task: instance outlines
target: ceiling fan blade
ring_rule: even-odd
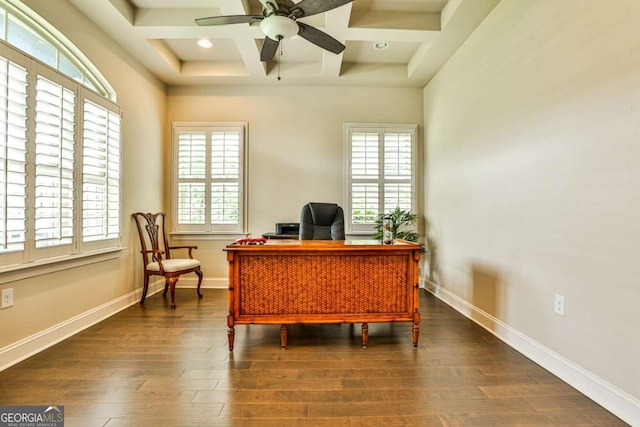
[[[231,15],[229,16],[223,16],[200,18],[195,20],[196,24],[203,26],[225,25],[229,24],[248,23],[250,24],[258,22],[265,18],[261,15]]]
[[[296,4],[292,9],[292,11],[299,10],[303,12],[303,15],[296,16],[299,18],[313,15],[325,12],[344,5],[353,1],[354,0],[303,0]]]
[[[312,43],[324,49],[337,54],[341,53],[345,49],[344,45],[329,35],[307,24],[301,22],[297,22],[300,28],[298,35]]]
[[[261,51],[261,56],[260,60],[263,62],[268,62],[272,60],[278,48],[280,42],[272,39],[268,37],[265,37]]]
[[[296,5],[295,4],[292,0],[277,0],[277,1],[279,4],[284,6],[288,8],[291,8]]]

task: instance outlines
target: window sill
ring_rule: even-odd
[[[68,256],[50,258],[22,264],[18,264],[0,267],[0,284],[3,284],[38,276],[74,268],[117,258],[120,252],[126,249],[126,247],[107,248],[86,253]]]

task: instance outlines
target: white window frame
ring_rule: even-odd
[[[411,212],[418,213],[417,186],[417,138],[418,124],[345,123],[343,127],[344,165],[344,197],[346,234],[357,235],[371,235],[375,233],[375,222],[371,221],[364,224],[354,224],[352,220],[353,202],[352,187],[355,182],[364,182],[365,180],[354,179],[352,171],[352,137],[353,133],[365,132],[378,134],[378,167],[379,173],[376,179],[366,180],[367,184],[377,184],[378,196],[378,215],[389,212],[384,211],[384,184],[391,181],[385,180],[384,147],[384,134],[389,133],[411,133]]]
[[[172,228],[171,235],[178,240],[182,237],[207,239],[216,237],[227,238],[231,236],[246,234],[247,222],[247,193],[246,189],[247,177],[247,155],[248,123],[244,122],[173,122],[172,127],[172,213],[171,218]],[[240,136],[239,165],[239,171],[238,178],[230,180],[238,185],[239,190],[238,209],[238,222],[234,224],[212,224],[211,217],[211,187],[213,183],[229,182],[226,180],[218,180],[211,177],[211,134],[217,131],[230,132],[239,132]],[[205,162],[205,176],[201,179],[180,179],[178,175],[178,162],[179,136],[181,132],[206,133]],[[195,182],[204,184],[205,190],[205,219],[203,224],[180,224],[178,220],[178,188],[180,182]]]
[[[0,0],[0,25],[4,31],[0,31],[0,38],[10,45],[9,20],[14,21],[41,43],[49,45],[55,52],[55,62],[48,65],[104,97],[116,102],[116,92],[106,79],[84,54],[53,26],[34,12],[20,0]],[[43,58],[38,58],[38,52],[28,52],[27,55],[32,56],[44,63]],[[71,67],[75,70],[73,75],[65,73],[64,67]]]
[[[25,137],[27,154],[25,161],[26,185],[25,227],[26,237],[23,249],[0,252],[0,273],[11,272],[24,269],[41,270],[43,265],[55,263],[72,263],[77,266],[78,259],[84,257],[94,257],[98,254],[112,253],[121,250],[122,199],[121,144],[121,128],[116,131],[118,150],[116,150],[117,176],[116,192],[118,212],[116,221],[117,232],[90,242],[84,242],[82,230],[83,218],[83,145],[85,141],[83,127],[84,123],[83,110],[85,101],[90,101],[121,118],[121,108],[111,101],[86,88],[78,82],[69,78],[58,71],[28,56],[0,40],[0,56],[27,69],[27,88],[26,133]],[[36,115],[36,82],[39,75],[73,92],[76,100],[75,104],[73,130],[74,139],[73,196],[73,235],[70,243],[45,247],[36,248],[35,237],[35,179]],[[4,282],[4,277],[0,277],[0,283]],[[18,277],[14,274],[6,277]],[[31,277],[28,275],[19,277]]]

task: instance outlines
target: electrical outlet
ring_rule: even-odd
[[[2,297],[1,306],[0,308],[7,308],[13,306],[13,288],[9,288],[7,289],[3,289],[2,292]]]
[[[565,312],[565,298],[564,296],[559,294],[555,294],[554,305],[554,312],[559,315],[564,316]]]

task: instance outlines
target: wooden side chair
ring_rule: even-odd
[[[171,307],[175,309],[175,287],[180,275],[194,272],[198,277],[197,291],[198,297],[202,298],[200,291],[203,276],[199,261],[193,258],[192,252],[198,246],[169,246],[165,224],[166,214],[161,212],[157,213],[147,213],[137,212],[132,215],[136,223],[140,240],[144,271],[144,284],[140,304],[144,304],[148,289],[150,276],[164,276],[165,282],[163,297],[165,297],[169,289],[171,293]],[[171,251],[180,249],[188,249],[188,258],[174,258]]]

